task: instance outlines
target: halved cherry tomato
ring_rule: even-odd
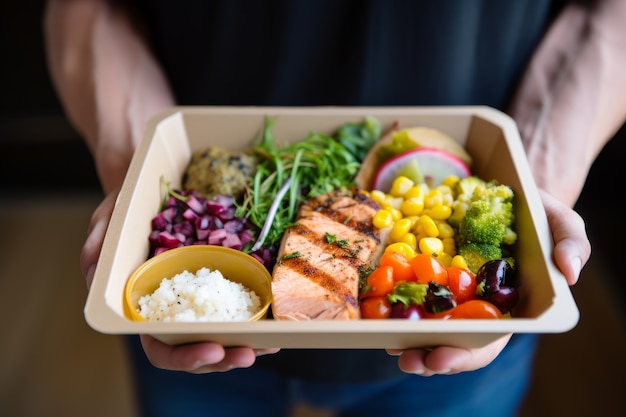
[[[382,254],[380,261],[380,266],[390,265],[393,269],[393,278],[395,282],[404,281],[415,281],[415,274],[411,265],[406,256],[401,253],[394,250],[387,250]]]
[[[447,266],[447,270],[449,282],[448,286],[454,295],[458,305],[465,302],[476,298],[476,291],[477,285],[475,275],[468,269],[456,266]]]
[[[427,318],[452,319],[502,319],[502,314],[496,306],[489,302],[478,299],[474,299],[458,305],[455,307],[444,312],[436,314],[429,314]]]
[[[416,281],[421,284],[428,284],[431,280],[439,284],[446,286],[448,285],[448,274],[445,265],[435,257],[431,255],[423,253],[419,253],[409,261],[416,277]]]
[[[392,307],[386,296],[378,296],[366,298],[360,302],[360,308],[361,318],[366,319],[384,319],[389,318],[392,310]]]
[[[393,273],[394,275],[394,270],[392,266],[388,265],[380,266],[372,272],[370,274],[367,278],[366,283],[362,289],[360,295],[360,299],[379,296],[385,296],[392,291],[395,283]]]

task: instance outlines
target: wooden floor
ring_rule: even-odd
[[[89,328],[83,318],[86,289],[78,267],[78,257],[90,215],[97,202],[97,197],[88,194],[25,199],[0,197],[0,293],[5,317],[0,345],[0,416],[15,417],[135,417],[132,389],[122,347],[118,338],[99,334]],[[626,374],[626,326],[619,311],[600,256],[586,268],[581,282],[573,289],[581,311],[581,321],[575,329],[567,334],[542,336],[533,385],[520,416],[573,416],[618,415],[623,409],[623,387],[613,381]],[[293,412],[300,417],[329,415],[304,407]]]

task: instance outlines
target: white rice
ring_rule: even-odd
[[[260,300],[256,293],[243,285],[226,279],[219,270],[212,271],[207,268],[201,268],[194,274],[186,270],[170,279],[164,278],[157,289],[151,294],[139,298],[139,314],[147,320],[167,322],[176,321],[192,322],[197,321],[211,321],[215,322],[232,321],[246,321],[260,310],[261,304]]]

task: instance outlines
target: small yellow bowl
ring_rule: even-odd
[[[124,306],[127,317],[134,321],[146,321],[138,312],[138,301],[142,296],[153,293],[159,286],[163,278],[171,278],[185,270],[194,273],[199,269],[204,267],[221,272],[224,277],[231,281],[240,283],[257,294],[261,301],[262,308],[247,321],[256,321],[266,317],[271,303],[271,276],[265,267],[255,258],[243,252],[234,249],[212,245],[192,245],[173,249],[163,252],[151,258],[145,262],[134,271],[127,281],[124,292]]]

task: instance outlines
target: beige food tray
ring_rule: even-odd
[[[175,107],[151,120],[133,159],[117,201],[107,233],[93,283],[86,302],[85,315],[90,326],[100,332],[110,334],[148,333],[167,343],[174,344],[198,341],[215,341],[227,346],[244,345],[253,347],[316,348],[401,348],[442,345],[469,347],[482,346],[508,333],[559,333],[568,331],[578,323],[579,313],[566,280],[551,261],[551,239],[544,210],[529,168],[514,121],[503,113],[487,107],[289,107]],[[122,299],[124,286],[129,275],[148,257],[148,239],[152,217],[158,212],[162,197],[161,176],[175,187],[180,187],[182,174],[194,151],[213,145],[243,150],[261,131],[266,116],[276,117],[273,132],[278,140],[295,141],[305,138],[310,131],[331,134],[346,122],[361,122],[365,116],[376,116],[385,132],[397,121],[401,127],[424,126],[436,128],[451,136],[464,146],[474,159],[473,172],[484,179],[495,179],[512,187],[516,193],[516,226],[519,236],[515,254],[521,279],[520,301],[513,313],[516,318],[501,320],[380,320],[288,322],[269,319],[256,322],[226,323],[171,323],[133,322],[125,316]]]

